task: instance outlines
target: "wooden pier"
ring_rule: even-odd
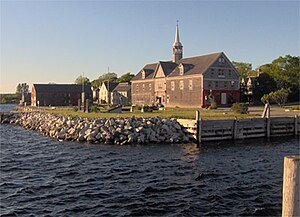
[[[206,141],[231,140],[254,138],[282,136],[294,136],[300,135],[300,120],[299,116],[291,117],[278,117],[256,118],[241,119],[219,120],[203,120],[199,118],[200,116],[196,114],[196,120],[178,119],[177,120],[181,125],[187,129],[199,143]]]

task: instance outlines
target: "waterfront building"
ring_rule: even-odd
[[[31,94],[31,105],[34,106],[77,106],[78,104],[78,100],[82,100],[82,94],[84,91],[85,95],[85,99],[91,100],[89,101],[92,102],[92,92],[91,87],[90,85],[68,84],[33,84]]]
[[[172,47],[172,61],[160,61],[156,63],[148,64],[143,67],[131,81],[132,105],[150,105],[154,103],[160,103],[167,107],[207,107],[215,102],[218,106],[229,106],[234,103],[240,101],[240,74],[233,65],[224,52],[220,52],[193,57],[183,58],[183,46],[179,38],[179,28],[177,23],[176,29],[175,40]]]
[[[131,86],[130,82],[121,82],[113,89],[111,99],[112,99],[111,103],[114,105],[119,105],[126,106],[131,105]]]

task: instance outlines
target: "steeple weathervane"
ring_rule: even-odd
[[[175,40],[173,44],[173,46],[172,53],[173,53],[172,57],[172,61],[177,63],[181,58],[182,60],[183,52],[183,47],[180,41],[179,36],[179,27],[178,22],[179,22],[177,19],[176,31],[175,36]]]

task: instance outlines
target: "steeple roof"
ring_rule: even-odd
[[[176,26],[175,40],[173,44],[173,48],[175,46],[181,46],[182,48],[182,45],[179,38],[179,29],[178,22]]]

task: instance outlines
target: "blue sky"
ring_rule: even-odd
[[[299,1],[140,1],[5,1],[1,1],[1,65],[0,92],[15,92],[16,85],[21,82],[34,83],[73,83],[78,76],[83,73],[92,80],[107,72],[108,68],[119,75],[128,72],[136,74],[145,64],[159,61],[171,59],[171,49],[174,39],[176,20],[179,20],[180,38],[184,48],[184,57],[196,56],[214,52],[223,51],[232,60],[252,63],[254,68],[262,64],[270,62],[276,58],[288,54],[299,56]]]

